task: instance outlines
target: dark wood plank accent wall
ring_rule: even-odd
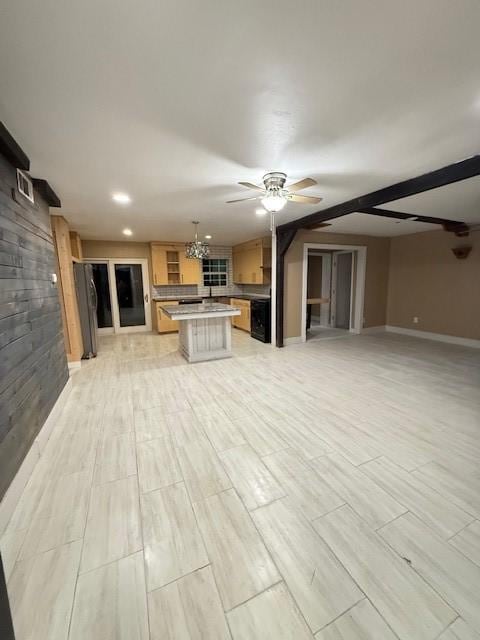
[[[0,638],[3,640],[15,640],[13,624],[10,608],[3,565],[0,554]]]
[[[51,282],[51,275],[57,271],[48,205],[37,190],[34,205],[16,192],[16,168],[0,153],[0,500],[4,494],[68,379],[68,368],[65,353],[60,306],[57,288]]]

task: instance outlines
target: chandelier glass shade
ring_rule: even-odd
[[[198,221],[194,221],[191,223],[195,225],[195,237],[194,241],[186,243],[185,248],[185,252],[186,258],[193,259],[199,259],[208,258],[210,251],[208,243],[203,242],[198,240]]]

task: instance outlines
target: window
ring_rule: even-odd
[[[203,282],[204,286],[226,286],[228,281],[228,259],[205,259],[202,261],[203,265]]]

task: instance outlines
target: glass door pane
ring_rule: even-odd
[[[97,294],[97,318],[98,328],[109,328],[113,327],[111,303],[110,291],[109,287],[108,266],[106,263],[92,263],[93,278]]]
[[[115,282],[119,312],[119,319],[120,327],[141,326],[146,325],[145,314],[144,289],[141,264],[114,264]]]

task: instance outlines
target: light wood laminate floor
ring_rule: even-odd
[[[373,640],[480,640],[480,351],[392,334],[349,336],[333,340],[316,340],[278,350],[234,330],[234,358],[188,366],[177,351],[177,336],[141,334],[101,337],[99,355],[73,375],[70,394],[43,454],[0,541],[17,640]]]

